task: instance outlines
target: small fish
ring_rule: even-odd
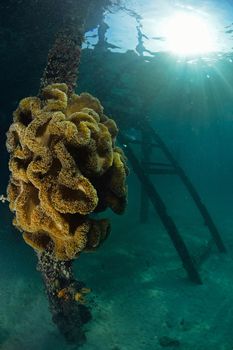
[[[84,294],[87,294],[91,292],[91,289],[89,288],[84,287],[82,288],[81,288],[80,292]]]
[[[69,298],[68,292],[67,288],[62,288],[64,289],[59,290],[57,294],[58,298],[63,298],[61,299],[68,300]]]
[[[81,304],[85,304],[86,302],[85,298],[81,292],[77,292],[75,295],[74,300],[75,298],[75,301],[79,302]]]

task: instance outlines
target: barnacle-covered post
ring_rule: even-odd
[[[45,87],[51,84],[65,82],[68,87],[68,93],[71,94],[75,90],[77,79],[78,69],[80,61],[81,52],[81,48],[83,40],[83,30],[81,26],[78,31],[74,26],[70,25],[64,27],[57,35],[54,43],[48,54],[48,59],[47,64],[42,77],[41,81],[40,92]]]
[[[68,87],[68,93],[71,94],[75,89],[77,81],[78,69],[80,61],[81,51],[84,36],[86,21],[89,15],[90,10],[93,5],[91,0],[87,1],[78,1],[78,12],[74,14],[72,6],[70,7],[63,20],[63,24],[60,31],[57,34],[53,45],[48,54],[47,64],[42,75],[40,87],[40,93],[43,88],[51,84],[64,82]]]
[[[9,166],[11,173],[8,189],[8,197],[10,208],[15,214],[14,225],[23,232],[23,239],[36,250],[38,257],[38,268],[43,277],[54,322],[67,339],[81,345],[85,340],[85,334],[82,326],[91,318],[90,310],[83,302],[84,294],[88,291],[84,284],[75,280],[72,270],[72,261],[82,252],[96,249],[107,236],[111,227],[107,219],[95,219],[89,214],[101,212],[108,208],[119,214],[125,210],[127,196],[126,177],[128,172],[123,151],[114,145],[118,131],[114,121],[105,115],[99,100],[87,93],[79,95],[74,93],[81,50],[81,31],[75,37],[73,28],[66,28],[57,37],[48,57],[48,63],[43,76],[39,96],[26,98],[20,101],[18,108],[14,113],[14,118],[7,135],[7,147],[10,154]]]
[[[83,325],[91,319],[91,313],[88,307],[76,301],[76,296],[80,294],[80,290],[83,290],[84,284],[75,279],[73,273],[71,260],[67,261],[59,260],[54,257],[53,246],[51,244],[46,247],[45,251],[37,252],[38,260],[38,264],[37,268],[41,272],[45,286],[54,323],[56,323],[60,331],[68,341],[76,342],[82,344],[85,340],[85,335],[83,329]],[[67,94],[73,94],[76,86],[78,70],[80,60],[84,31],[84,16],[79,18],[78,26],[73,24],[65,25],[57,35],[54,43],[48,54],[48,60],[41,79],[39,96],[43,96],[42,90],[51,84],[65,82],[68,88]]]
[[[90,308],[76,301],[76,295],[80,295],[80,290],[83,290],[84,284],[75,279],[73,273],[71,260],[67,262],[54,258],[53,249],[51,244],[45,251],[37,253],[38,259],[38,269],[42,274],[48,298],[53,320],[57,325],[60,331],[68,341],[77,342],[81,345],[85,340],[85,335],[83,329],[83,325],[91,319],[91,315]],[[78,26],[71,23],[63,28],[57,35],[53,45],[48,54],[48,60],[41,79],[39,96],[43,95],[42,90],[51,84],[65,82],[68,88],[67,94],[71,95],[75,90],[81,53],[81,48],[84,35],[84,16],[79,17]]]

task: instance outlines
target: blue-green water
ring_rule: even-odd
[[[86,327],[87,340],[83,350],[158,350],[162,349],[201,350],[233,350],[232,324],[233,320],[233,241],[232,237],[233,177],[233,70],[232,33],[233,5],[228,1],[160,1],[156,2],[135,0],[110,6],[106,1],[103,9],[99,6],[93,6],[86,24],[86,38],[83,48],[78,80],[77,92],[87,91],[100,99],[107,115],[115,119],[129,139],[136,140],[140,137],[140,126],[146,116],[151,125],[165,142],[196,188],[212,217],[227,248],[227,254],[220,254],[214,244],[202,266],[197,266],[204,284],[197,285],[190,281],[159,217],[150,204],[148,221],[141,224],[140,217],[141,185],[130,164],[128,208],[123,216],[117,216],[106,212],[112,223],[112,232],[104,244],[94,253],[83,253],[74,265],[76,277],[85,282],[92,292],[89,298],[93,319]],[[67,11],[76,17],[78,10],[78,1],[49,1],[39,2],[32,0],[23,1],[1,1],[0,8],[0,84],[1,90],[0,113],[1,123],[0,134],[1,170],[0,193],[5,195],[9,175],[7,162],[8,156],[5,146],[5,134],[12,121],[12,113],[21,98],[37,94],[48,51]],[[67,344],[51,320],[48,304],[40,274],[36,269],[37,259],[32,249],[24,243],[21,233],[13,227],[11,214],[6,203],[0,203],[0,350],[59,350],[78,349],[75,344]],[[208,230],[185,188],[176,176],[162,175],[150,177],[166,204],[168,213],[174,220],[192,255],[196,258],[206,247],[210,238]],[[207,24],[212,42],[205,42],[206,47],[212,44],[210,52],[198,52],[197,40],[192,44],[193,35],[190,31],[190,40],[183,38],[187,52],[176,52],[176,46],[169,47],[169,34],[166,30],[171,25],[170,18],[181,12],[202,21],[198,25]],[[163,161],[159,150],[154,150],[152,156],[155,161]],[[142,161],[140,146],[134,144],[133,149],[139,160]],[[194,27],[194,34],[200,30]],[[195,47],[196,52],[188,52]]]

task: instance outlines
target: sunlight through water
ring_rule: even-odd
[[[181,55],[196,55],[196,54],[212,52],[216,50],[216,45],[213,34],[214,30],[209,22],[203,18],[197,15],[188,13],[178,12],[173,15],[165,20],[164,19],[165,31],[165,36],[168,50],[176,54]]]

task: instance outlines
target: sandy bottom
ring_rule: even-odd
[[[154,211],[150,207],[150,218],[146,224],[139,224],[138,195],[136,200],[132,201],[126,214],[120,218],[113,217],[113,233],[98,252],[83,255],[75,264],[75,271],[78,278],[85,281],[92,291],[89,297],[93,312],[93,319],[87,327],[87,343],[83,346],[82,350],[154,350],[167,349],[194,350],[233,350],[233,244],[231,208],[233,203],[224,196],[213,196],[205,199],[225,242],[228,249],[228,254],[219,254],[214,246],[209,256],[200,269],[204,285],[196,285],[190,282],[167,235]],[[7,350],[75,350],[78,346],[66,344],[51,321],[40,275],[35,269],[36,259],[32,250],[23,243],[20,234],[13,230],[6,209],[2,204],[1,212],[6,218],[1,228],[0,245],[0,349]],[[209,238],[208,231],[187,198],[183,203],[176,189],[166,194],[170,204],[169,212],[175,217],[181,232],[194,256],[206,245]],[[131,189],[130,198],[135,198],[136,194]]]

